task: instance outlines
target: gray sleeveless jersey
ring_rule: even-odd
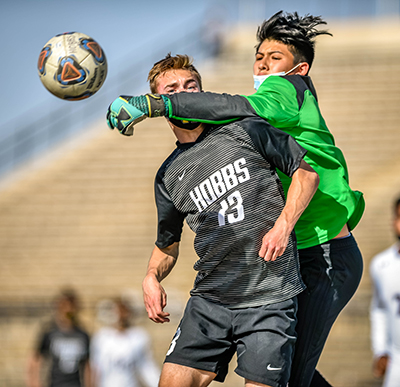
[[[184,218],[196,234],[194,246],[199,259],[193,267],[198,272],[191,295],[197,295],[230,308],[250,307],[283,301],[301,292],[304,287],[300,277],[295,237],[293,232],[284,254],[273,262],[266,262],[258,256],[263,237],[273,226],[284,206],[285,202],[282,186],[275,170],[277,168],[289,176],[295,172],[306,152],[291,136],[271,126],[264,120],[257,118],[248,118],[225,126],[209,127],[204,131],[195,143],[180,144],[158,171],[155,184],[155,192],[158,214],[158,236],[156,244],[160,249],[180,240]]]

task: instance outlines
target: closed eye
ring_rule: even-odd
[[[197,82],[193,80],[191,80],[187,82],[185,86],[185,90],[193,92],[193,91],[197,91],[199,90],[199,86]]]

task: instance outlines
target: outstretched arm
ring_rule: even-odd
[[[148,94],[140,96],[120,96],[110,105],[106,116],[108,125],[112,129],[117,128],[120,133],[128,136],[133,134],[134,126],[147,117],[158,117],[163,116],[180,120],[187,120],[199,122],[218,124],[228,123],[236,120],[242,117],[256,116],[257,114],[245,97],[238,95],[221,94],[208,92],[202,93],[187,93],[184,92],[173,95],[160,95]]]
[[[241,118],[258,116],[246,97],[239,95],[232,95],[224,93],[203,92],[201,93],[178,93],[166,96],[168,99],[168,117],[173,118],[215,124],[222,124],[231,122]]]
[[[123,135],[133,135],[133,125],[148,117],[154,117],[163,116],[174,119],[201,122],[215,124],[222,124],[231,122],[240,118],[260,116],[276,127],[283,128],[291,128],[294,122],[298,122],[298,115],[306,90],[314,90],[309,80],[305,82],[304,77],[290,75],[285,77],[270,77],[256,93],[248,96],[213,93],[212,92],[190,93],[185,92],[168,95],[158,95],[148,94],[134,97],[130,96],[122,96],[118,98],[110,105],[107,115],[107,122],[112,130],[115,126]]]
[[[308,163],[302,160],[299,167],[292,176],[292,181],[287,194],[287,198],[285,206],[281,214],[278,218],[273,228],[263,237],[262,246],[259,252],[259,256],[264,258],[267,261],[273,261],[284,253],[289,240],[289,237],[297,221],[306,208],[312,198],[318,187],[319,181],[319,176]]]
[[[148,316],[153,322],[160,323],[169,322],[169,313],[163,311],[167,304],[167,295],[160,283],[170,272],[176,263],[179,253],[179,242],[176,242],[166,248],[161,249],[156,246],[153,251],[148,266],[147,273],[142,283],[144,302]]]

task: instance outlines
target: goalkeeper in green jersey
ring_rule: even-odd
[[[319,188],[295,227],[302,276],[307,288],[299,297],[299,305],[297,331],[298,337],[289,387],[330,386],[315,369],[332,325],[341,311],[356,291],[361,278],[363,267],[362,257],[355,240],[350,232],[358,224],[365,207],[362,193],[350,189],[346,161],[328,129],[319,109],[315,89],[308,74],[314,58],[315,37],[329,32],[315,28],[326,23],[321,18],[308,15],[301,17],[297,13],[289,14],[278,12],[259,27],[257,33],[258,43],[253,71],[256,93],[248,96],[209,93],[182,93],[171,95],[148,95],[136,97],[121,96],[111,104],[107,114],[107,121],[110,128],[116,127],[122,134],[131,135],[135,124],[146,117],[165,116],[171,120],[182,120],[189,131],[201,123],[226,123],[242,117],[260,116],[276,127],[290,134],[308,151],[304,159],[320,176]],[[286,193],[290,184],[290,179],[278,171]],[[149,78],[152,92],[156,92],[156,83]]]

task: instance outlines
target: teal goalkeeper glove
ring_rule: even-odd
[[[135,97],[122,95],[109,105],[106,117],[108,126],[112,129],[117,128],[121,134],[128,136],[132,135],[136,124],[148,117],[153,117],[168,116],[168,98],[155,94],[148,94]]]

